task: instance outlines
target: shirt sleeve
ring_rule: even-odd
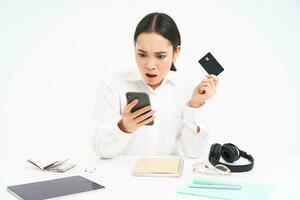
[[[183,121],[184,125],[181,131],[181,134],[180,141],[183,153],[186,157],[191,158],[196,158],[207,153],[208,153],[208,146],[210,131],[209,127],[205,119],[206,114],[208,109],[207,106],[209,105],[205,104],[204,105],[198,108],[193,108],[186,105],[184,109],[183,117]]]
[[[134,136],[134,133],[128,134],[124,132],[119,128],[117,124],[121,119],[121,103],[119,95],[117,91],[110,85],[103,83],[98,92],[96,98],[94,113],[93,113],[95,121],[95,133],[93,139],[93,147],[96,154],[102,158],[111,158],[116,156],[120,154],[124,151],[132,137]]]

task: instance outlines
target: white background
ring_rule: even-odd
[[[220,83],[216,96],[211,101],[211,111],[208,117],[212,130],[214,142],[231,142],[254,155],[261,154],[300,154],[299,117],[300,99],[298,78],[300,71],[299,51],[300,41],[300,2],[295,0],[277,1],[177,1],[99,1],[91,0],[73,1],[69,0],[27,1],[1,0],[0,5],[0,151],[1,155],[19,154],[30,155],[37,152],[61,152],[68,153],[86,151],[90,148],[93,126],[92,112],[97,88],[102,79],[113,73],[135,67],[133,36],[136,25],[142,17],[153,11],[166,12],[176,21],[182,36],[182,52],[176,64],[178,68],[189,76],[198,76],[200,81],[205,74],[197,60],[210,50],[226,70],[220,76]]]

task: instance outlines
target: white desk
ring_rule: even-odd
[[[64,197],[63,199],[86,199],[90,200],[97,199],[149,199],[153,200],[164,199],[168,200],[179,199],[208,199],[208,198],[179,194],[175,193],[177,188],[190,181],[198,175],[193,174],[191,164],[208,158],[195,159],[186,159],[182,176],[178,178],[139,177],[135,177],[130,174],[133,167],[138,158],[133,156],[122,156],[112,159],[106,160],[98,159],[93,155],[80,155],[75,158],[78,163],[76,167],[64,173],[49,172],[37,170],[25,161],[26,157],[14,156],[1,158],[1,162],[0,181],[1,185],[0,198],[10,200],[17,199],[6,191],[6,186],[57,178],[75,175],[81,175],[105,186],[107,188],[96,191]],[[256,183],[264,183],[276,185],[276,189],[271,199],[300,199],[300,156],[274,157],[255,156],[255,165],[252,171],[245,173],[232,174],[230,178],[241,181],[246,181]],[[93,173],[84,172],[85,169],[91,169],[96,167],[96,171]]]

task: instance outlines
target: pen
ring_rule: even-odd
[[[236,190],[240,190],[241,188],[241,186],[239,185],[232,185],[226,184],[222,185],[218,184],[193,184],[193,183],[188,186],[191,188],[196,188],[211,189],[221,189]]]
[[[226,185],[226,181],[218,179],[210,178],[202,179],[198,178],[193,180],[193,184],[203,184],[212,185],[210,184],[215,185]]]
[[[56,161],[48,165],[43,168],[45,170],[55,166],[59,161]]]

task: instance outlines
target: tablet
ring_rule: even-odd
[[[16,197],[23,200],[41,200],[54,198],[67,195],[96,190],[101,189],[106,187],[99,184],[89,180],[81,176],[72,176],[70,177],[62,178],[44,181],[25,184],[10,186],[7,187],[8,192],[12,193]]]

